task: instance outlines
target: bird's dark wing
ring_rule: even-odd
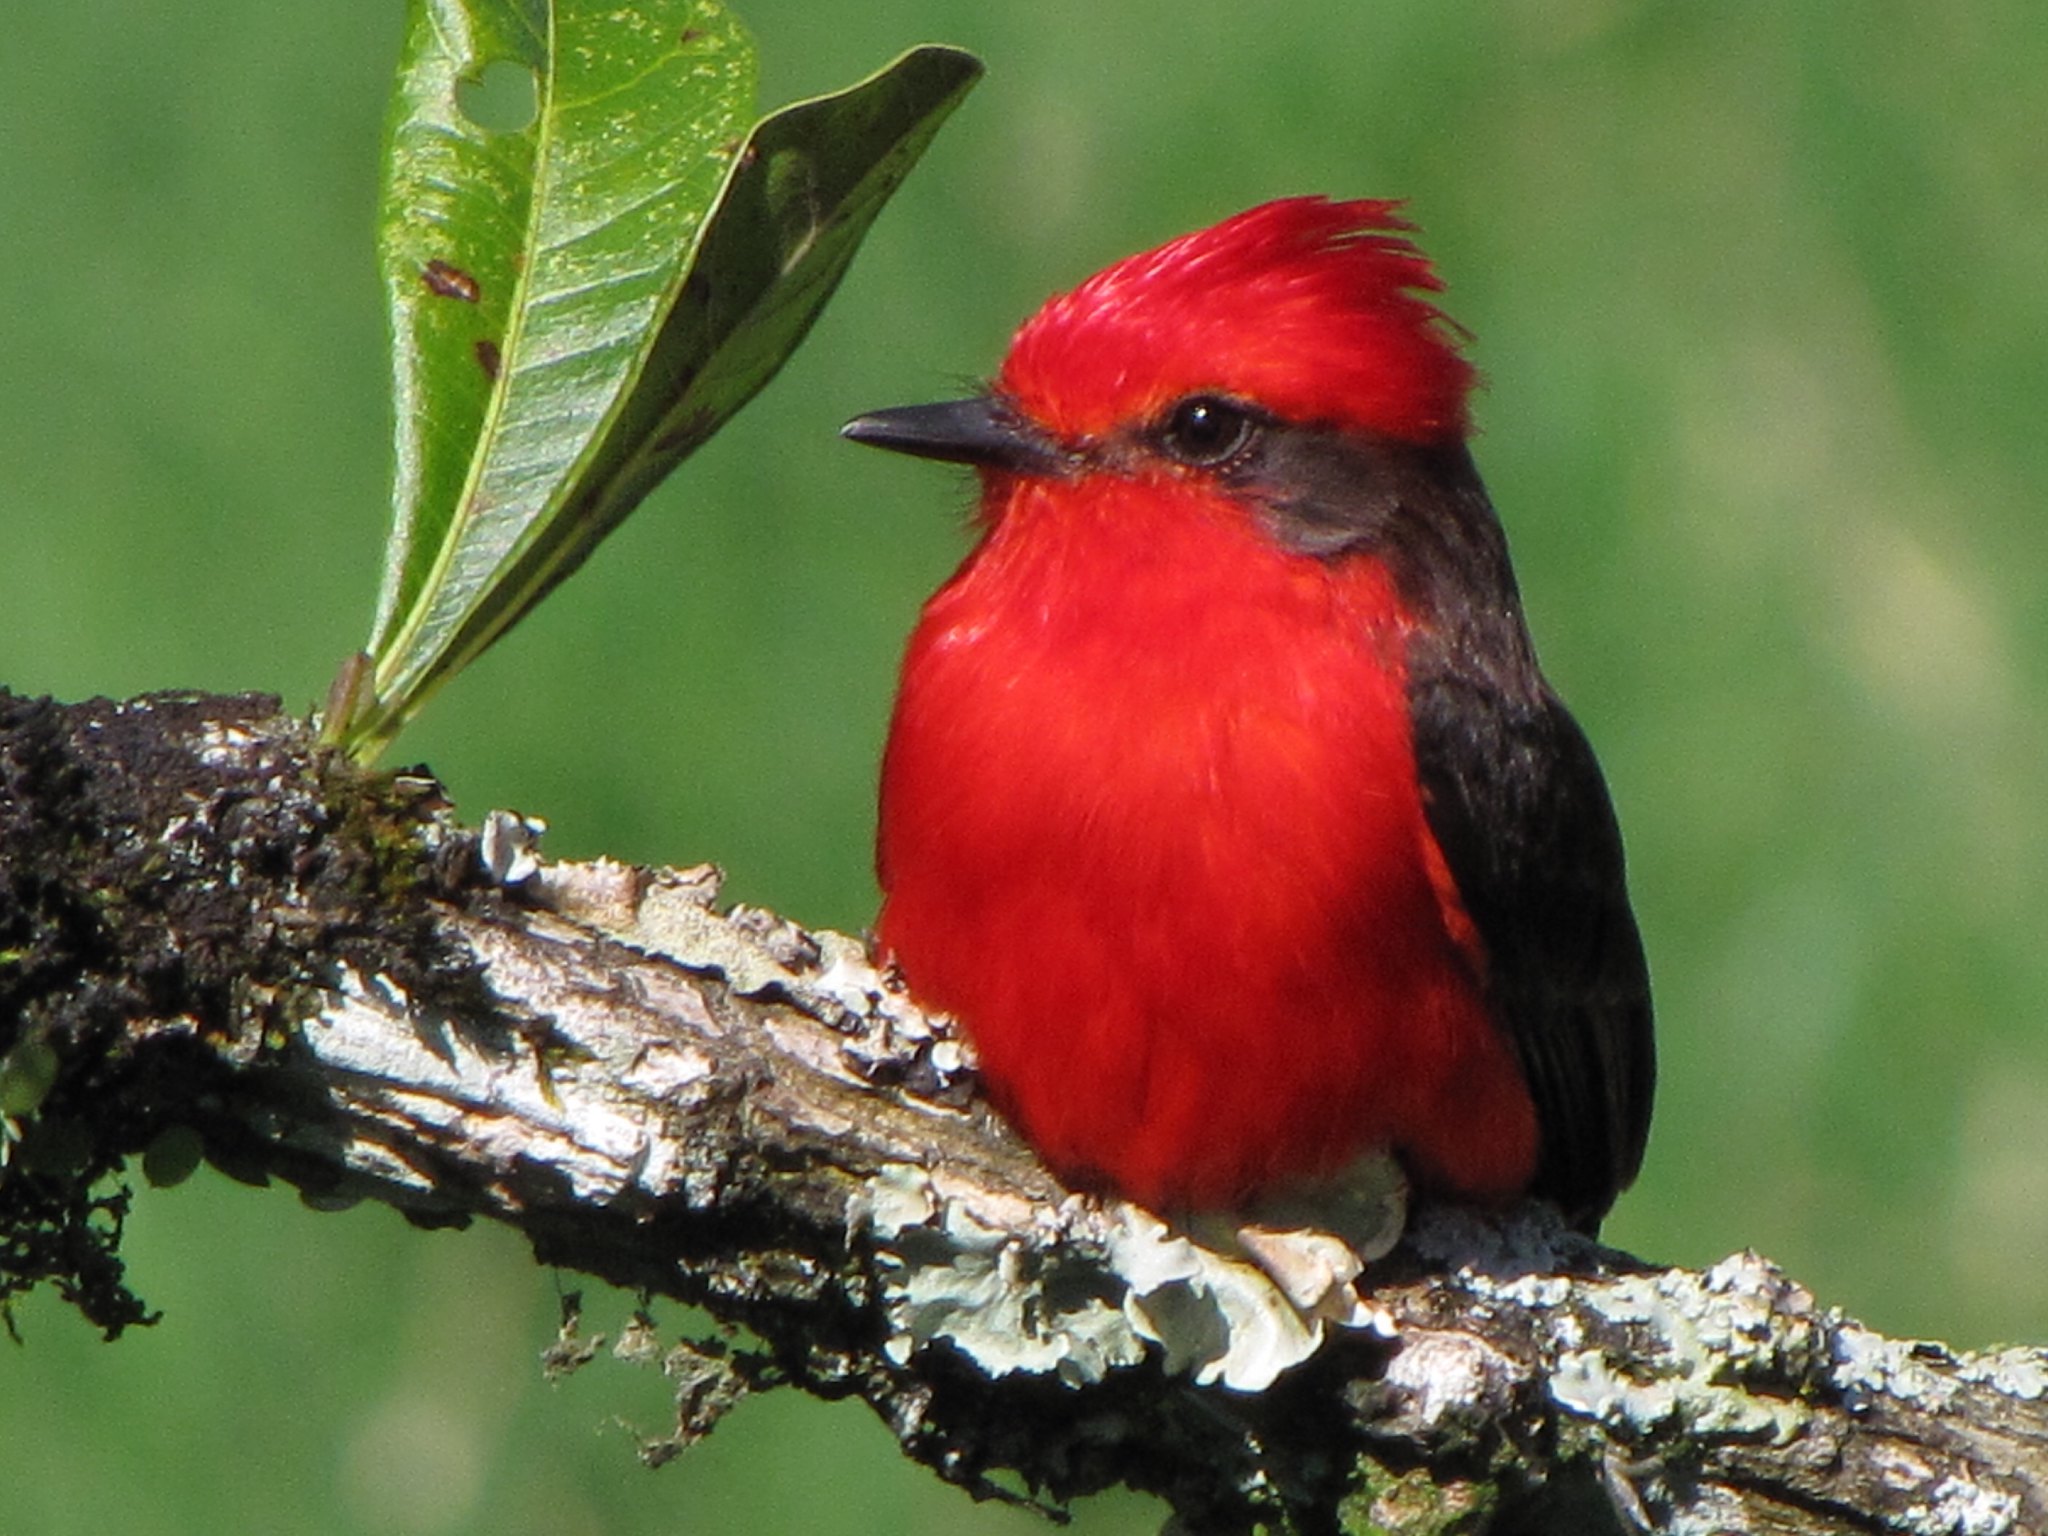
[[[1407,642],[1407,686],[1416,761],[1429,824],[1487,953],[1487,987],[1496,1016],[1513,1041],[1539,1116],[1541,1148],[1535,1191],[1556,1201],[1574,1223],[1592,1230],[1637,1171],[1647,1134],[1655,1071],[1647,971],[1626,891],[1621,841],[1603,778],[1588,742],[1540,674],[1524,620],[1502,528],[1464,444],[1419,445],[1330,428],[1265,422],[1251,444],[1217,475],[1262,514],[1273,536],[1296,553],[1333,561],[1375,559],[1391,571],[1414,627]]]
[[[1415,751],[1428,822],[1485,948],[1489,999],[1515,1046],[1538,1114],[1542,1149],[1533,1192],[1556,1201],[1573,1223],[1592,1231],[1638,1170],[1647,1136],[1654,1082],[1654,1053],[1646,962],[1626,891],[1622,844],[1606,786],[1590,745],[1565,707],[1542,684],[1503,691],[1497,674],[1457,646],[1423,635],[1411,647],[1409,687]]]

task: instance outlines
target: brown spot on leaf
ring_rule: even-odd
[[[441,297],[454,298],[470,303],[477,303],[480,297],[480,285],[470,273],[438,258],[429,261],[422,270],[422,278],[429,290]]]
[[[474,354],[487,379],[494,381],[498,378],[501,366],[501,351],[497,343],[488,338],[480,338],[474,345]]]
[[[679,41],[682,46],[689,46],[702,38],[705,34],[703,29],[695,27],[688,27],[681,32]]]

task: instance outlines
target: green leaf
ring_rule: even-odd
[[[533,607],[665,475],[768,380],[805,333],[880,208],[981,69],[961,51],[922,47],[851,90],[777,112],[746,134],[754,85],[753,48],[735,20],[713,0],[414,0],[391,119],[379,255],[393,319],[398,451],[394,522],[366,677],[352,675],[326,730],[362,758],[375,755],[431,693]],[[490,132],[465,118],[456,92],[493,65],[532,73],[535,119],[515,131]]]
[[[394,526],[370,649],[376,665],[366,709],[350,729],[392,731],[433,684],[465,613],[581,456],[639,361],[639,342],[677,286],[692,243],[752,114],[756,62],[745,32],[716,4],[597,5],[584,0],[413,0],[390,119],[378,255],[393,326],[397,449]],[[457,91],[492,69],[521,68],[533,77],[534,120],[518,132],[492,132],[467,118]]]
[[[760,390],[793,352],[840,281],[873,220],[921,155],[943,120],[981,73],[978,61],[960,50],[928,45],[914,50],[854,88],[783,109],[754,128],[711,217],[682,290],[653,343],[644,368],[557,514],[523,548],[503,583],[509,626],[575,568],[653,487]]]

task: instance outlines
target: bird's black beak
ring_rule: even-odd
[[[1035,474],[1059,473],[1066,467],[1066,457],[1054,442],[999,402],[986,396],[956,401],[886,409],[862,415],[843,425],[841,435],[849,440],[925,458]]]

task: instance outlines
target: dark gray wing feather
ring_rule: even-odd
[[[1488,996],[1518,1054],[1538,1114],[1542,1147],[1534,1192],[1556,1201],[1574,1223],[1592,1230],[1639,1168],[1648,1131],[1655,1072],[1648,972],[1627,892],[1621,839],[1604,780],[1586,736],[1547,687],[1525,701],[1503,694],[1483,669],[1467,670],[1423,641],[1410,663],[1415,754],[1429,823],[1486,951]]]

